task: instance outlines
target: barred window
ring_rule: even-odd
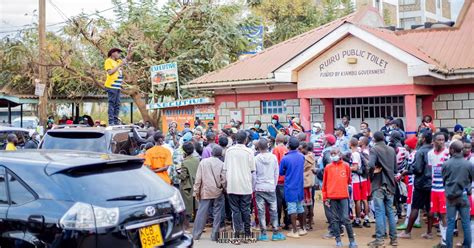
[[[272,100],[268,101],[261,101],[261,113],[264,114],[282,114],[286,112],[286,104],[285,100]]]
[[[343,98],[335,99],[334,102],[335,115],[337,119],[341,119],[344,115],[348,115],[352,118],[358,119],[373,118],[383,118],[386,116],[392,116],[396,118],[400,118],[405,117],[404,104],[404,96],[390,96],[388,97],[375,97],[353,98]]]

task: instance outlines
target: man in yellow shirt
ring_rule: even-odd
[[[8,151],[15,151],[17,150],[16,145],[18,143],[18,139],[16,135],[12,133],[7,135],[7,142],[8,142],[5,150]]]
[[[118,125],[119,121],[118,117],[120,108],[120,91],[122,87],[123,79],[122,68],[131,58],[132,52],[132,48],[131,43],[128,48],[128,54],[126,59],[120,59],[120,54],[122,50],[118,48],[112,48],[108,53],[108,57],[104,63],[104,68],[107,73],[107,77],[105,82],[105,86],[108,96],[108,115],[109,125]]]
[[[167,183],[171,185],[171,181],[167,171],[172,164],[172,154],[167,148],[163,147],[164,140],[165,138],[162,132],[159,131],[155,133],[154,138],[155,142],[155,146],[146,151],[145,156],[145,160],[144,165],[148,166],[151,169]]]

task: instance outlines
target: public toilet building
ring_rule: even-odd
[[[305,129],[309,130],[310,123],[321,122],[327,131],[332,132],[333,127],[339,123],[343,115],[347,114],[351,116],[351,123],[358,129],[358,125],[362,120],[368,122],[372,130],[379,130],[384,124],[383,117],[388,115],[403,119],[406,131],[411,134],[416,131],[423,115],[432,115],[436,126],[452,129],[457,122],[465,126],[474,126],[474,13],[473,0],[466,0],[455,25],[451,27],[414,30],[392,31],[381,27],[385,24],[375,9],[366,9],[352,14],[273,46],[257,54],[196,79],[183,87],[197,91],[209,90],[214,92],[216,122],[221,128],[231,120],[240,118],[246,128],[253,126],[254,121],[260,119],[265,126],[270,123],[272,115],[278,114],[281,122],[286,122],[291,117],[299,117]]]

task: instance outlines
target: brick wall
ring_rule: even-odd
[[[433,109],[435,113],[435,117],[434,124],[438,127],[443,127],[447,128],[451,131],[453,130],[454,126],[458,123],[466,127],[474,127],[474,92],[469,93],[445,94],[438,95],[433,102]]]
[[[310,99],[310,104],[311,120],[311,124],[318,122],[322,124],[323,129],[325,129],[324,115],[325,111],[325,107],[320,99]]]
[[[441,0],[442,2],[442,13],[443,17],[450,19],[451,19],[451,10],[450,1],[448,0]]]
[[[426,0],[425,5],[426,3],[426,11],[433,13],[436,13],[436,0]]]
[[[274,114],[261,114],[261,101],[240,101],[236,107],[235,102],[223,102],[218,106],[219,124],[218,122],[219,128],[224,128],[222,127],[230,122],[230,110],[243,109],[244,120],[243,127],[245,128],[249,128],[253,126],[256,120],[260,120],[262,123],[262,128],[266,129],[271,122],[271,118]],[[280,121],[284,126],[288,124],[287,119],[288,116],[294,116],[299,117],[300,110],[299,99],[286,99],[286,113],[280,115],[279,113]]]

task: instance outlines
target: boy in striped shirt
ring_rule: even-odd
[[[430,214],[433,215],[436,213],[439,214],[440,218],[441,246],[445,246],[447,225],[446,220],[446,199],[444,191],[445,191],[443,183],[442,168],[443,163],[449,159],[449,149],[445,145],[445,137],[443,133],[436,133],[434,136],[434,146],[432,150],[428,154],[428,166],[431,167],[432,173],[431,201],[431,207]]]

